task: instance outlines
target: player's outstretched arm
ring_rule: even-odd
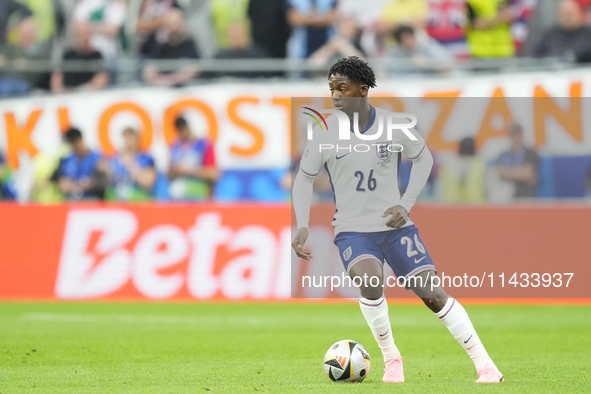
[[[308,236],[308,229],[309,215],[313,190],[313,183],[314,177],[307,175],[300,170],[297,175],[293,185],[292,194],[292,200],[298,228],[297,233],[292,242],[292,246],[297,256],[306,260],[310,260],[312,257],[311,253],[303,250],[303,248]]]

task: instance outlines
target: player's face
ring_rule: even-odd
[[[510,134],[511,142],[512,140],[512,145],[514,150],[519,150],[523,148],[524,146],[523,133],[519,132],[515,132]]]
[[[365,97],[367,97],[368,89],[367,85],[360,84],[349,81],[349,78],[338,73],[330,76],[329,81],[329,87],[334,106],[335,109],[340,110],[348,114],[358,111],[358,108],[361,107]]]
[[[139,138],[137,134],[135,133],[125,133],[124,135],[125,149],[129,151],[135,152],[139,150]]]
[[[178,134],[181,140],[189,140],[191,137],[191,132],[188,126],[184,126],[178,129]]]

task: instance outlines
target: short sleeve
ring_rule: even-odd
[[[508,160],[509,154],[508,152],[504,152],[502,153],[501,153],[495,163],[497,165],[509,165],[511,161],[509,158]]]
[[[155,166],[155,162],[152,156],[146,154],[146,155],[143,156],[143,160],[142,167],[147,168],[154,168]]]
[[[404,133],[402,137],[400,143],[402,145],[404,154],[408,159],[413,160],[419,158],[424,151],[426,147],[426,143],[422,136],[418,133],[416,129],[413,128],[409,130],[417,140],[412,140]]]

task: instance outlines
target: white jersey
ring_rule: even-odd
[[[398,182],[398,173],[401,151],[411,160],[420,157],[426,147],[424,139],[413,129],[408,129],[417,139],[412,141],[402,130],[393,130],[392,140],[387,140],[386,125],[386,115],[392,113],[372,106],[370,119],[362,134],[373,135],[378,131],[380,116],[384,123],[382,136],[376,140],[361,140],[351,131],[351,140],[339,140],[337,118],[333,115],[327,119],[328,131],[316,127],[313,132],[313,139],[308,142],[300,163],[300,170],[310,176],[316,176],[324,165],[329,174],[335,197],[336,211],[333,221],[335,235],[341,232],[379,232],[393,230],[385,225],[393,216],[382,218],[383,213],[389,208],[396,205],[402,205]],[[413,225],[410,219],[404,226]],[[331,144],[334,149],[329,149]]]

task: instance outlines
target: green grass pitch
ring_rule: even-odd
[[[0,393],[252,393],[257,392],[362,393],[473,393],[574,393],[591,392],[591,306],[539,305],[465,305],[489,352],[505,376],[506,382],[496,385],[478,385],[473,382],[477,377],[471,360],[434,315],[421,305],[390,305],[390,316],[397,344],[403,355],[406,383],[385,385],[381,381],[384,364],[379,350],[356,304],[296,303],[276,304],[174,304],[71,303],[1,303],[0,308]],[[362,383],[333,383],[323,374],[322,359],[329,346],[340,339],[352,339],[364,344],[373,359],[369,377]]]

